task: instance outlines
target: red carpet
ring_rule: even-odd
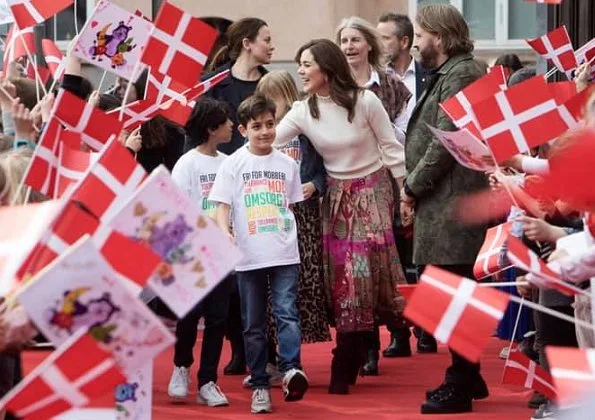
[[[456,418],[489,420],[494,419],[502,420],[528,419],[533,412],[525,406],[531,392],[512,388],[499,384],[504,362],[496,357],[506,343],[494,338],[490,342],[482,363],[482,372],[490,387],[491,395],[487,400],[474,402],[474,413],[462,415],[425,416],[419,415],[419,405],[422,401],[425,390],[440,383],[449,359],[446,348],[442,347],[437,355],[418,355],[405,359],[380,359],[380,376],[360,378],[349,396],[328,395],[327,391],[332,343],[311,344],[302,347],[303,364],[310,381],[311,387],[304,400],[296,403],[284,403],[280,389],[272,389],[274,413],[266,418],[317,419],[340,419],[371,418],[375,420],[386,419],[449,419]],[[194,403],[195,393],[190,396],[187,403],[171,403],[167,394],[167,387],[172,367],[171,363],[173,350],[168,350],[157,359],[154,371],[154,390],[153,419],[158,420],[176,420],[186,418],[221,419],[254,419],[249,410],[251,391],[241,388],[242,377],[220,376],[219,384],[230,400],[230,408],[205,408]],[[24,356],[25,370],[29,370],[42,360],[47,352],[27,352]],[[229,348],[226,343],[221,365],[229,361]],[[383,329],[382,341],[384,348],[389,338],[388,333]],[[191,386],[197,386],[194,377]],[[198,345],[194,353],[199,354]]]

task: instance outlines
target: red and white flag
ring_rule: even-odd
[[[57,168],[57,172],[54,195],[54,198],[59,198],[63,196],[69,188],[82,179],[91,165],[97,159],[98,153],[92,153],[74,149],[60,142],[59,149],[59,156]]]
[[[457,275],[432,266],[427,266],[413,295],[406,306],[404,316],[414,323],[430,333],[439,341],[450,346],[454,350],[473,363],[478,361],[489,338],[503,316],[509,300],[508,295],[497,290],[478,287],[475,281]]]
[[[62,53],[52,40],[48,39],[42,39],[42,51],[47,65],[54,80],[59,80],[63,77],[64,69],[63,57]]]
[[[5,0],[10,7],[14,16],[16,24],[21,28],[27,28],[42,23],[54,15],[65,9],[73,4],[73,0]]]
[[[0,259],[0,296],[4,296],[14,289],[16,285],[16,275],[21,265],[46,230],[58,211],[59,205],[55,202],[47,202],[39,204],[31,204],[23,206],[4,207],[0,208]]]
[[[560,274],[555,272],[519,239],[510,235],[507,242],[508,249],[507,254],[509,259],[514,265],[532,274],[528,279],[540,287],[547,288],[551,288],[555,289],[561,293],[570,296],[574,296],[578,294],[583,294],[584,292],[578,288],[562,281]]]
[[[111,353],[105,349],[87,333],[86,329],[82,328],[75,333],[28,375],[0,401],[0,409],[3,407],[17,418],[24,418],[34,420],[50,419],[69,409],[86,406],[93,401],[113,392],[117,385],[126,381],[126,379]]]
[[[555,139],[570,128],[570,122],[565,119],[559,111],[558,106],[543,77],[536,76],[505,91],[501,91],[485,100],[473,105],[473,107],[482,136],[490,148],[497,162],[499,163],[517,154],[527,152],[532,148],[539,146]]]
[[[518,385],[528,389],[532,389],[553,400],[555,399],[557,395],[551,375],[534,361],[530,359],[523,353],[519,351],[511,351],[508,358],[505,363],[504,371],[502,379],[502,384]]]
[[[46,125],[42,133],[24,176],[24,184],[29,186],[34,190],[48,196],[54,191],[55,185],[56,170],[59,150],[60,136],[62,129],[61,125],[56,119],[52,118]]]
[[[158,85],[149,81],[147,97],[145,100],[136,101],[124,108],[124,128],[128,130],[133,130],[157,115],[160,115],[180,125],[185,125],[193,110],[197,98],[229,76],[229,70],[225,70],[204,81],[197,84],[193,88],[187,89],[180,93],[170,90],[171,96],[168,96],[167,91],[156,91],[163,85]],[[119,113],[119,109],[109,112],[111,113]],[[168,77],[161,75],[157,77]]]
[[[588,42],[578,49],[577,49],[575,53],[577,60],[578,64],[581,65],[585,63],[590,63],[591,79],[595,78],[595,38],[594,38]]]
[[[502,66],[496,66],[491,72],[467,86],[455,95],[439,105],[451,119],[457,128],[461,129],[465,128],[475,135],[481,137],[473,107],[473,105],[491,97],[502,90],[506,90],[506,79],[502,70]]]
[[[560,105],[568,101],[578,93],[577,90],[576,83],[573,81],[562,81],[560,82],[556,82],[548,83],[548,87],[557,104]]]
[[[501,255],[505,248],[506,241],[511,231],[513,223],[507,222],[488,229],[485,240],[476,259],[474,266],[474,276],[478,281],[484,278],[495,274],[510,267],[509,261],[502,261]]]
[[[147,175],[142,166],[136,162],[132,154],[116,140],[112,140],[103,150],[97,160],[92,166],[88,173],[74,188],[70,199],[80,201],[94,215],[102,221],[108,221],[128,199]]]
[[[27,51],[32,54],[36,54],[36,49],[35,36],[33,28],[28,28],[21,30],[16,29],[16,25],[12,25],[7,35],[4,47],[4,53],[3,68],[7,69],[9,64],[15,61],[19,58],[28,55]]]
[[[549,63],[555,65],[558,70],[562,72],[568,72],[578,67],[576,56],[568,32],[564,25],[540,37],[526,41],[537,53],[547,59]]]
[[[550,370],[558,393],[558,398],[557,402],[559,407],[567,407],[582,402],[583,397],[591,395],[595,385],[595,349],[581,349],[565,347],[546,346],[546,355],[550,366]]]
[[[57,96],[53,111],[54,117],[61,121],[69,130],[80,134],[84,142],[92,149],[96,151],[102,150],[105,144],[118,137],[124,124],[118,120],[118,115],[106,114],[91,103],[84,101],[68,91],[61,89]]]
[[[155,20],[155,27],[144,50],[141,61],[162,74],[170,76],[177,81],[186,86],[194,86],[199,78],[211,50],[219,34],[216,30],[199,19],[194,17],[165,0]]]
[[[35,275],[57,258],[86,234],[91,235],[95,245],[102,255],[114,270],[126,279],[136,284],[140,287],[144,287],[155,270],[161,262],[161,258],[148,247],[138,242],[134,241],[106,226],[100,226],[99,220],[83,209],[75,202],[69,201],[63,210],[37,244],[18,271],[18,278],[25,280]],[[144,264],[137,264],[140,260]],[[134,254],[134,258],[129,257]]]

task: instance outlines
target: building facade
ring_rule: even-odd
[[[299,0],[253,0],[249,1],[227,0],[169,0],[197,17],[222,18],[232,21],[247,16],[257,16],[268,22],[271,29],[276,50],[274,58],[274,65],[288,66],[293,64],[295,52],[300,45],[313,38],[332,38],[336,27],[342,18],[354,15],[360,16],[374,23],[382,12],[390,11],[414,16],[418,7],[431,3],[451,3],[461,11],[468,21],[473,37],[476,41],[476,55],[490,63],[496,57],[505,52],[516,52],[523,61],[533,62],[535,57],[524,41],[525,38],[532,38],[538,35],[538,9],[546,7],[518,0]],[[72,8],[46,24],[46,36],[53,37],[65,47],[75,32]],[[112,0],[130,11],[139,10],[151,18],[157,13],[162,0]],[[93,9],[95,0],[78,0],[78,21],[81,26]]]

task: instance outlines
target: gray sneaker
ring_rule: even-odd
[[[270,413],[272,412],[272,406],[270,394],[269,390],[260,388],[254,390],[252,394],[251,411],[253,414]]]

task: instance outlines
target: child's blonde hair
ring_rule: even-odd
[[[27,187],[23,186],[18,192],[18,196],[15,200],[20,183],[24,176],[33,153],[29,148],[22,147],[17,149],[6,151],[0,154],[0,168],[5,175],[6,183],[4,188],[5,192],[2,196],[2,204],[9,205],[14,202],[15,206],[24,204]]]
[[[287,106],[287,110],[277,110],[277,114],[284,113],[289,110],[294,102],[298,100],[298,93],[296,84],[290,73],[284,70],[275,70],[264,75],[260,80],[257,86],[255,93],[263,95],[269,98],[282,98],[285,102]]]

